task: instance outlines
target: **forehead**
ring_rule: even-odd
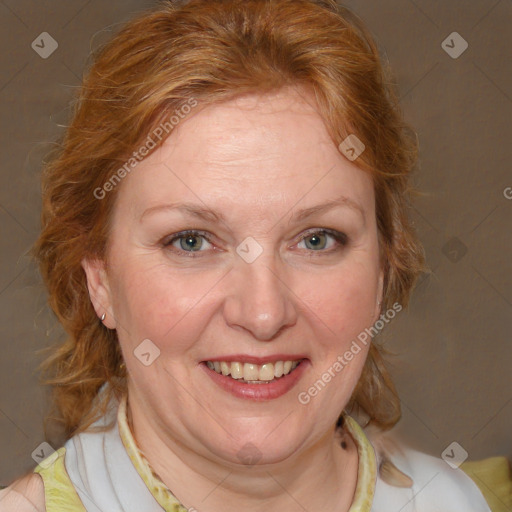
[[[306,156],[308,162],[315,161],[332,143],[311,94],[303,90],[287,88],[267,94],[247,95],[219,104],[209,106],[187,120],[171,135],[166,142],[169,156],[176,152],[183,158],[199,159],[213,165],[218,162],[223,167],[259,167],[262,177],[266,166],[281,164],[281,171],[290,160]]]
[[[274,208],[302,201],[304,205],[344,195],[361,203],[364,208],[371,208],[373,203],[373,188],[370,176],[343,157],[330,137],[316,106],[313,96],[304,90],[284,89],[265,95],[247,95],[220,104],[198,107],[178,124],[163,145],[143,160],[125,180],[118,202],[129,202],[133,211],[176,200],[193,201],[215,209],[230,205],[236,200],[260,208]]]

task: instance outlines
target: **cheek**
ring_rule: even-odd
[[[171,270],[162,265],[147,267],[139,262],[134,261],[125,265],[116,277],[115,298],[114,305],[117,319],[130,344],[135,346],[147,337],[161,348],[165,347],[167,353],[179,353],[191,346],[202,328],[205,316],[204,311],[208,303],[208,295],[219,276],[203,273],[199,276]],[[167,342],[172,339],[172,346]]]
[[[303,282],[299,296],[317,318],[316,323],[326,331],[328,340],[340,343],[354,338],[363,330],[371,325],[375,311],[377,292],[377,278],[371,266],[358,261],[352,265],[323,274],[312,277]]]

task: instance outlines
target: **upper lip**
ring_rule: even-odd
[[[279,361],[297,361],[308,358],[302,354],[275,354],[261,357],[244,354],[236,354],[234,355],[228,355],[209,358],[204,360],[204,362],[208,361],[217,362],[237,362],[261,365],[265,363],[273,363]]]

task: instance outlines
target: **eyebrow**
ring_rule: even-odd
[[[144,211],[140,217],[140,222],[147,215],[161,211],[179,211],[205,221],[219,221],[225,223],[226,219],[222,213],[213,210],[193,203],[170,203],[172,204],[157,205],[149,208]],[[341,196],[318,205],[300,210],[294,213],[290,221],[298,222],[317,214],[325,212],[336,207],[346,207],[358,213],[362,216],[364,221],[366,221],[366,216],[364,210],[359,203],[345,196]]]

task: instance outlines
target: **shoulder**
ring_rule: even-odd
[[[439,510],[446,512],[457,512],[463,510],[469,512],[490,512],[489,505],[475,482],[461,468],[453,468],[442,459],[418,451],[395,439],[389,433],[375,436],[368,436],[375,449],[378,465],[382,470],[383,462],[390,461],[391,465],[410,478],[409,483],[402,486],[397,485],[380,472],[375,489],[375,510],[382,512],[395,509],[398,503],[402,508],[402,512],[416,510],[420,512],[427,512]],[[387,508],[388,504],[394,506]]]
[[[21,512],[45,512],[45,496],[43,480],[39,474],[35,473],[29,473],[18,479],[6,488],[0,491],[0,512],[10,512],[14,511]]]
[[[417,505],[419,510],[434,510],[439,507],[446,511],[457,511],[462,509],[469,511],[486,512],[490,510],[486,500],[473,480],[461,468],[454,468],[447,464],[444,460],[406,447],[401,457],[394,457],[396,463],[406,467],[414,483],[413,488]]]

